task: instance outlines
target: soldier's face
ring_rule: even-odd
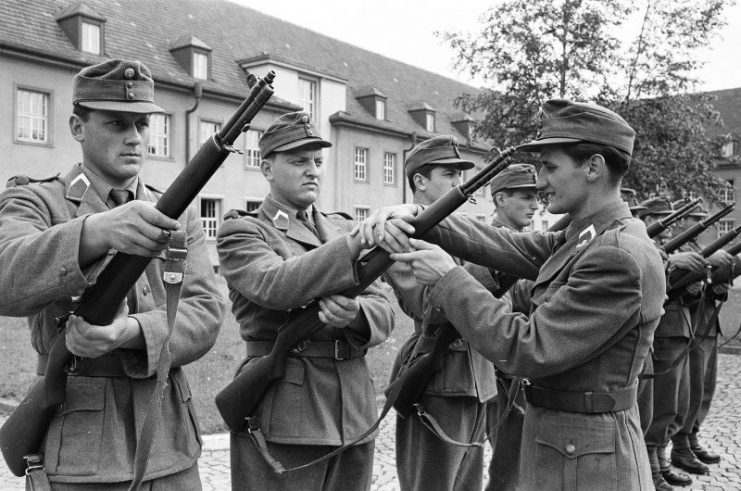
[[[531,223],[533,215],[538,208],[538,201],[537,194],[534,189],[515,189],[508,192],[498,192],[495,197],[497,204],[497,215],[506,220],[517,229],[523,229]]]
[[[461,179],[461,170],[457,167],[449,165],[440,165],[432,168],[428,177],[420,175],[421,178],[418,182],[417,188],[424,196],[429,205],[438,199],[451,189],[459,184]]]
[[[300,210],[306,209],[317,200],[320,189],[320,183],[324,170],[322,149],[309,147],[287,152],[276,152],[262,162],[262,172],[269,182],[272,196],[278,201]]]
[[[145,159],[149,138],[149,114],[92,110],[86,122],[76,115],[70,117],[70,128],[74,138],[82,144],[83,163],[101,176],[114,186],[126,185],[140,173]]]
[[[557,146],[546,146],[541,149],[540,154],[541,166],[536,183],[537,191],[543,196],[548,205],[547,210],[554,214],[570,213],[574,215],[576,211],[580,210],[587,200],[588,190],[586,185],[587,163],[579,163],[566,154]]]

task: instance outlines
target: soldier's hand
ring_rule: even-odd
[[[93,325],[85,321],[82,317],[71,315],[68,319],[66,326],[66,346],[71,353],[78,356],[88,358],[96,358],[112,351],[129,343],[141,334],[141,328],[136,320],[128,317],[128,306],[124,300],[119,308],[113,321],[110,325],[104,326]]]
[[[168,232],[179,229],[180,225],[177,220],[171,219],[158,210],[151,203],[135,200],[108,211],[92,215],[87,218],[83,227],[81,243],[81,249],[85,247],[94,252],[106,251],[111,248],[124,253],[141,256],[150,257],[156,256],[167,247],[168,237]],[[81,251],[81,255],[88,251]]]
[[[729,268],[733,265],[734,259],[732,255],[721,249],[717,251],[708,257],[707,260],[714,268]]]
[[[670,273],[677,269],[681,269],[687,271],[692,271],[705,274],[704,273],[707,263],[700,253],[692,252],[678,252],[670,255],[668,259],[669,263],[669,271]]]
[[[410,244],[416,249],[412,252],[394,253],[390,255],[391,259],[409,264],[417,282],[423,285],[433,285],[449,271],[457,266],[451,256],[438,246],[418,239],[410,239]]]
[[[358,315],[360,308],[358,301],[352,298],[341,295],[330,295],[319,300],[320,311],[318,315],[319,319],[325,324],[332,327],[342,328],[348,326]]]
[[[699,295],[702,290],[704,283],[705,282],[699,281],[689,283],[686,288],[686,293],[692,296],[696,296]]]
[[[412,220],[418,209],[417,205],[409,204],[388,207],[384,207],[374,211],[369,217],[355,227],[351,233],[359,235],[362,243],[366,245],[377,245],[390,252],[405,252],[413,250],[408,241],[408,236],[414,233],[414,227],[407,222]]]
[[[729,289],[731,283],[727,282],[721,282],[719,283],[714,283],[711,288],[712,292],[715,296],[720,296],[718,297],[725,295]]]

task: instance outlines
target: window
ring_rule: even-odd
[[[435,118],[434,113],[428,112],[427,112],[425,116],[425,128],[427,131],[434,132],[435,130]]]
[[[716,234],[717,238],[719,238],[731,231],[734,227],[734,220],[725,220],[721,219],[716,226]]]
[[[202,52],[194,51],[192,56],[193,56],[192,62],[193,72],[192,76],[198,79],[207,80],[209,73],[209,58],[208,54]]]
[[[171,128],[170,115],[160,114],[152,114],[150,117],[150,139],[148,149],[149,156],[164,157],[170,157],[170,134]]]
[[[303,78],[298,78],[298,104],[302,107],[304,111],[308,113],[313,121],[317,122],[317,83],[316,81]]]
[[[219,132],[221,128],[221,124],[216,122],[207,121],[201,120],[199,124],[199,141],[201,145],[210,137],[215,134]]]
[[[49,143],[49,133],[48,129],[49,121],[49,101],[50,95],[47,93],[24,89],[18,89],[16,99],[16,140],[21,142],[44,143]]]
[[[221,204],[220,200],[216,199],[202,198],[200,204],[200,212],[203,229],[207,239],[215,239],[217,235]]]
[[[376,110],[375,112],[377,120],[385,120],[386,118],[386,101],[382,99],[378,98],[376,98],[375,102],[375,106]]]
[[[370,208],[369,206],[355,206],[355,221],[358,222],[365,220],[368,216]]]
[[[100,25],[87,22],[82,22],[81,41],[81,45],[80,47],[81,51],[94,54],[100,54],[100,39],[101,27]]]
[[[363,181],[367,181],[367,160],[368,148],[356,147],[354,153],[355,157],[354,166],[354,176],[355,180]]]
[[[736,141],[729,138],[723,145],[721,149],[721,153],[722,157],[729,158],[733,157],[735,153],[736,147]]]
[[[395,182],[396,154],[394,153],[386,152],[384,155],[383,178],[384,184],[394,184]]]
[[[722,201],[729,202],[735,201],[734,196],[735,195],[734,190],[734,186],[735,182],[734,179],[728,179],[727,182],[727,187],[724,188],[721,193],[721,197]]]
[[[250,129],[245,133],[244,164],[245,169],[259,169],[261,164],[261,157],[259,149],[259,140],[263,132]]]
[[[247,198],[246,200],[245,209],[247,212],[251,212],[256,210],[261,206],[262,202],[262,200]]]

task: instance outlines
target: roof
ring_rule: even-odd
[[[279,59],[299,67],[310,67],[314,71],[331,75],[347,81],[346,109],[340,118],[369,126],[387,126],[397,132],[427,134],[408,112],[408,106],[427,105],[436,111],[436,127],[439,133],[463,136],[452,126],[450,116],[460,112],[454,106],[454,100],[463,93],[477,93],[478,89],[451,79],[372,52],[225,0],[128,0],[124,3],[105,0],[0,0],[0,49],[29,51],[80,66],[100,62],[104,57],[78,52],[54,19],[63,12],[77,11],[93,13],[105,19],[106,53],[108,57],[140,60],[149,67],[156,81],[192,87],[194,80],[176,61],[168,49],[183,39],[196,39],[212,49],[211,80],[203,82],[204,90],[234,95],[241,98],[246,92],[245,73],[237,61],[255,59]],[[387,121],[378,121],[356,99],[357,90],[369,86],[387,96]]]
[[[737,136],[741,136],[741,88],[734,88],[729,89],[707,92],[708,95],[715,96],[717,100],[713,101],[713,106],[720,112],[724,125],[723,127],[713,127],[708,129],[708,133],[714,135],[731,133]]]

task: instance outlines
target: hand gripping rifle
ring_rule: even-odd
[[[724,205],[723,208],[711,216],[694,225],[669,241],[664,245],[661,248],[665,253],[670,254],[675,251],[684,244],[697,236],[709,227],[731,212],[735,206],[735,202],[731,202],[731,203]]]
[[[651,225],[647,227],[647,232],[650,238],[654,238],[674,223],[687,215],[702,202],[702,198],[698,198],[689,202],[677,210],[662,219],[652,223]]]
[[[53,417],[65,399],[67,373],[65,369],[74,356],[66,349],[63,320],[59,323],[63,327],[52,342],[44,376],[37,380],[19,406],[0,429],[0,447],[8,467],[17,476],[23,476],[26,468],[24,456],[38,452]],[[232,146],[237,137],[249,127],[250,122],[273,94],[272,82],[276,74],[271,70],[265,77],[253,84],[249,94],[220,132],[207,140],[157,202],[155,208],[172,219],[179,217],[231,152],[235,152]],[[151,258],[117,253],[101,273],[95,285],[88,289],[74,313],[94,325],[109,325],[113,320],[117,310],[129,290],[144,271]]]
[[[288,321],[279,328],[277,337],[270,353],[249,363],[239,375],[216,395],[216,405],[221,415],[230,429],[236,432],[242,431],[249,417],[253,416],[259,404],[273,383],[281,379],[285,374],[287,359],[292,348],[323,325],[317,316],[320,310],[318,301],[314,300],[303,308],[292,312]],[[514,147],[505,150],[468,181],[452,189],[416,216],[411,223],[415,229],[414,237],[420,237],[469,199],[475,191],[487,184],[494,176],[509,165],[508,157],[515,152]],[[380,248],[376,247],[358,261],[358,285],[343,292],[344,296],[355,297],[361,293],[393,264],[388,252]]]

